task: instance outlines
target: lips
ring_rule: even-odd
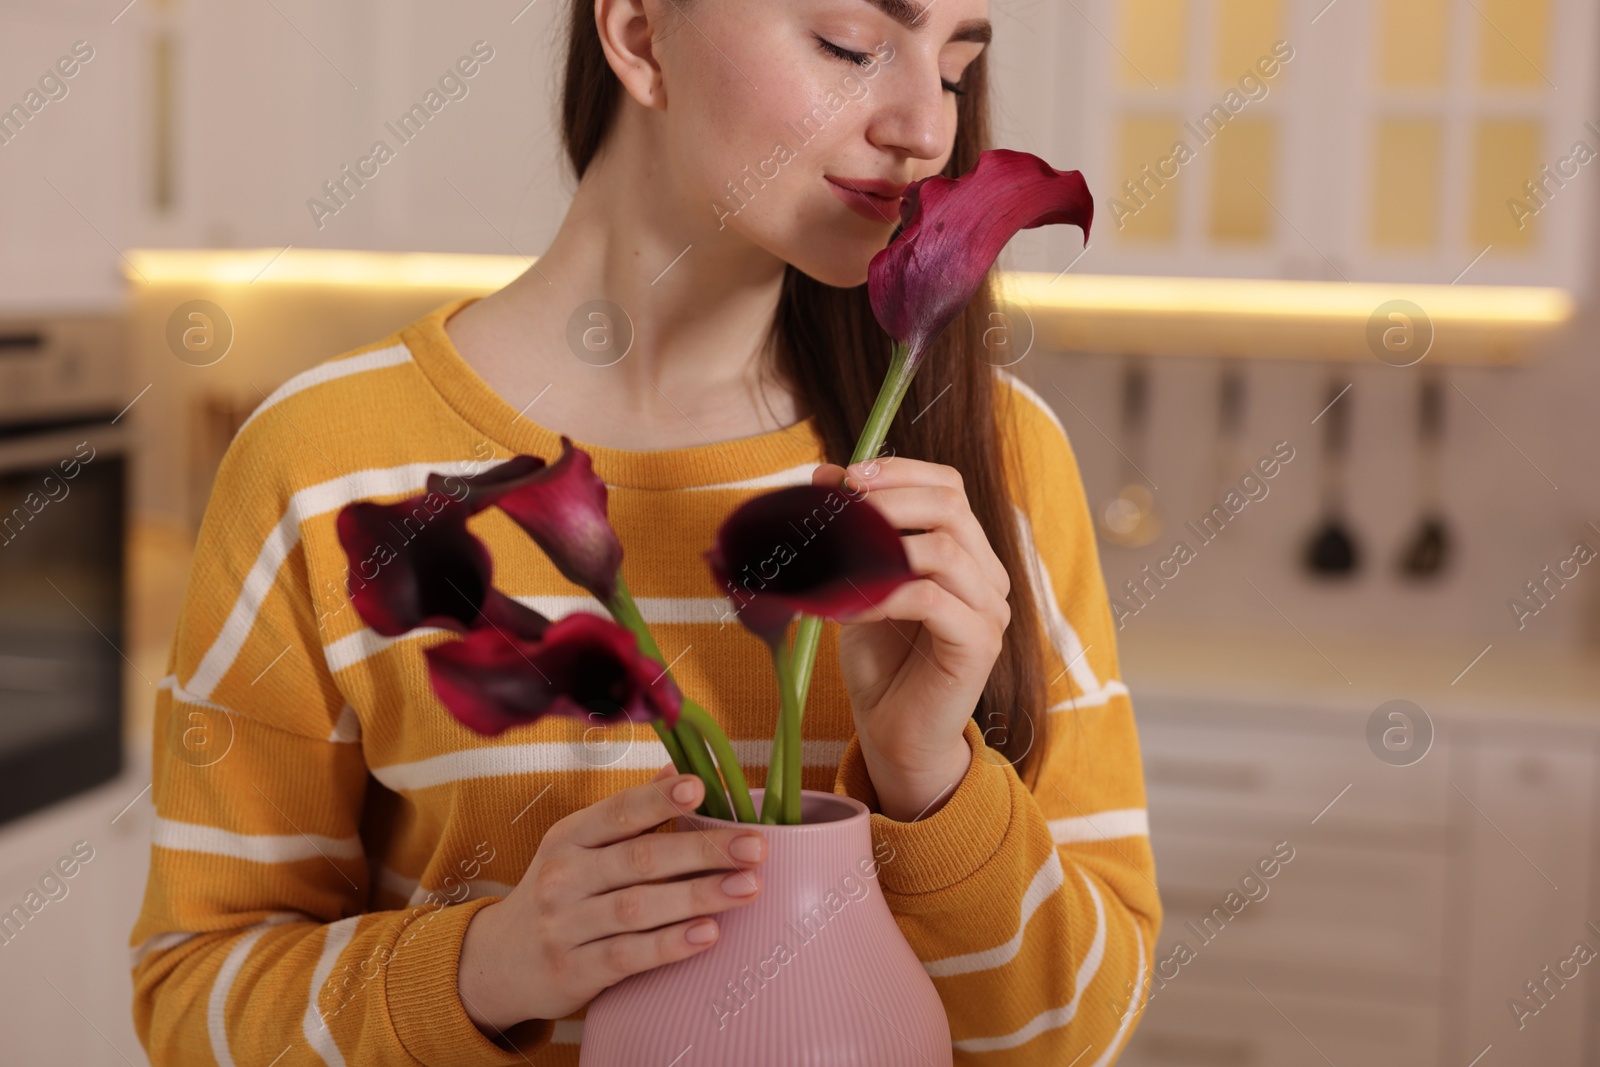
[[[879,179],[865,178],[837,178],[825,175],[831,190],[851,209],[872,221],[892,223],[899,220],[902,196],[908,185]]]

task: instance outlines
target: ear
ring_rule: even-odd
[[[655,51],[655,41],[663,35],[663,23],[666,16],[665,6],[653,0],[594,0],[594,13],[599,40],[609,63],[622,85],[633,99],[645,108],[664,109],[666,102],[664,82]]]

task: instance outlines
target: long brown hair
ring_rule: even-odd
[[[956,468],[961,473],[970,505],[1012,581],[1008,599],[1012,614],[998,658],[973,715],[990,746],[1013,763],[1022,779],[1032,788],[1047,748],[1043,631],[1009,493],[1008,472],[1019,469],[1003,457],[994,367],[985,354],[985,331],[996,321],[992,277],[939,337],[913,381],[888,435],[884,455],[907,455]],[[813,413],[828,461],[846,466],[888,369],[891,343],[871,311],[866,285],[838,289],[818,282],[791,266],[786,269],[779,303],[767,339],[775,372],[789,383],[802,410]],[[590,0],[573,0],[568,14],[569,36],[561,109],[564,146],[576,176],[581,179],[606,137],[623,90],[603,53]],[[973,167],[990,136],[986,49],[965,70],[953,151],[942,174],[955,178]]]

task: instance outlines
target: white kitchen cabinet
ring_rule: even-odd
[[[1600,1050],[1589,1046],[1585,1062],[1585,1022],[1593,1018],[1594,994],[1600,983],[1600,930],[1589,924],[1600,915],[1593,903],[1596,832],[1595,746],[1581,738],[1531,736],[1523,731],[1484,731],[1473,748],[1470,772],[1455,799],[1470,878],[1467,884],[1469,927],[1456,947],[1463,981],[1460,1041],[1453,1051],[1469,1059],[1489,1043],[1518,1063],[1555,1064],[1593,1062]],[[1558,972],[1581,940],[1597,955],[1587,966],[1574,962],[1567,970],[1577,976],[1568,981]],[[1523,1015],[1508,1006],[1515,997],[1536,1015]],[[1528,981],[1540,986],[1540,1001],[1526,991]]]
[[[1593,1025],[1600,1002],[1600,932],[1594,874],[1600,854],[1600,721],[1541,719],[1525,712],[1435,714],[1433,746],[1419,762],[1400,768],[1380,761],[1366,745],[1367,706],[1313,707],[1135,691],[1158,881],[1166,913],[1155,958],[1170,959],[1181,941],[1194,957],[1165,973],[1121,1062],[1132,1067],[1365,1064],[1465,1066],[1492,1044],[1489,1062],[1559,1067],[1600,1062]],[[1295,855],[1231,921],[1201,923],[1279,841],[1291,844]],[[1567,962],[1581,940],[1598,954],[1587,966]],[[1507,1004],[1517,995],[1539,1012],[1518,1020]],[[1543,1007],[1523,986],[1544,981]]]
[[[1379,1000],[1355,999],[1333,995],[1310,996],[1281,989],[1257,979],[1235,980],[1188,986],[1177,984],[1155,996],[1120,1064],[1128,1067],[1137,1063],[1170,1067],[1325,1067],[1328,1063],[1366,1067],[1417,1067],[1438,1062],[1440,1019],[1438,1008],[1428,1002],[1399,998]]]
[[[49,888],[60,899],[50,900],[0,950],[0,1062],[11,1064],[71,1064],[86,1067],[118,1067],[148,1063],[133,1027],[131,978],[127,943],[141,904],[149,860],[152,807],[147,793],[149,756],[134,749],[124,774],[111,782],[0,829],[0,908],[8,911],[40,887],[41,878],[81,840],[93,848],[93,857],[60,883],[67,889]]]

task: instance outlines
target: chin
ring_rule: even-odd
[[[795,255],[782,258],[804,274],[826,285],[839,288],[852,288],[865,284],[868,278],[868,265],[878,249],[874,249],[864,257],[855,254],[843,255],[839,254],[842,250],[821,250],[811,255]]]
[[[839,288],[852,288],[867,283],[869,263],[888,243],[895,230],[889,226],[877,227],[849,215],[830,215],[821,217],[811,216],[799,226],[783,233],[770,235],[750,234],[749,238],[764,247],[769,252],[808,276],[826,285]],[[803,213],[797,213],[797,218],[807,218]]]

